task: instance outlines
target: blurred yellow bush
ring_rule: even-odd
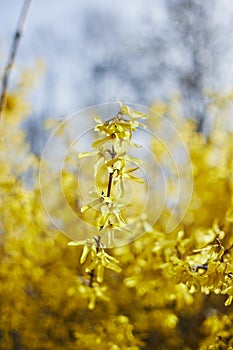
[[[33,190],[26,189],[23,178],[29,168],[37,175],[38,161],[30,152],[19,123],[27,116],[29,110],[24,97],[18,92],[8,94],[6,106],[1,122],[0,165],[0,218],[0,254],[1,258],[0,273],[1,284],[0,289],[0,348],[4,350],[95,349],[132,349],[233,349],[233,313],[231,304],[233,297],[233,142],[232,133],[225,127],[214,127],[208,136],[195,132],[195,123],[188,120],[183,121],[179,128],[179,133],[185,141],[189,150],[194,174],[194,188],[191,203],[179,227],[168,236],[163,229],[169,214],[168,210],[164,211],[151,232],[130,244],[107,251],[119,261],[120,273],[107,269],[104,282],[89,284],[89,272],[79,263],[83,247],[67,247],[68,240],[52,226],[42,205],[39,190],[36,185]],[[75,199],[69,189],[76,182],[72,174],[66,173],[63,177],[63,186],[70,195],[70,200],[74,205]],[[163,149],[154,143],[151,147],[158,157],[162,157]],[[220,119],[222,106],[216,102]],[[160,110],[166,110],[166,106],[160,104]]]

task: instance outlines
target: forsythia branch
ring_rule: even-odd
[[[32,2],[32,0],[25,0],[22,8],[18,22],[14,36],[9,56],[8,61],[5,68],[2,79],[2,83],[0,101],[0,117],[2,117],[3,110],[4,110],[6,102],[6,96],[8,88],[10,73],[12,69],[18,49],[20,41],[26,21],[30,6]]]

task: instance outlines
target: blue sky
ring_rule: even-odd
[[[46,64],[46,68],[38,86],[33,93],[32,97],[35,113],[39,115],[48,113],[48,116],[62,116],[93,104],[114,101],[118,98],[135,103],[150,104],[154,99],[167,98],[177,92],[177,83],[174,77],[174,73],[166,69],[162,72],[163,63],[173,65],[174,70],[186,67],[189,59],[182,51],[173,36],[170,20],[162,0],[148,0],[144,2],[139,0],[118,1],[76,0],[63,1],[47,0],[34,0],[28,18],[23,38],[20,45],[15,68],[19,70],[32,66],[38,59],[42,59]],[[221,87],[227,91],[233,84],[233,70],[231,66],[233,51],[231,24],[233,20],[233,6],[231,0],[221,0],[211,14],[216,26],[220,28],[218,41],[216,41],[217,50],[222,58],[221,64],[211,68],[218,78],[209,79],[209,83]],[[0,1],[0,9],[1,31],[0,36],[1,70],[6,59],[22,4],[22,0]],[[154,51],[150,53],[150,48],[154,36],[162,41],[156,52],[156,41]],[[171,40],[167,42],[167,36],[171,34]]]

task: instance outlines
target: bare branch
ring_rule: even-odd
[[[2,81],[1,93],[0,102],[0,117],[2,117],[2,113],[5,107],[6,101],[6,95],[7,93],[10,74],[12,68],[14,63],[20,40],[21,39],[26,20],[30,6],[32,2],[32,0],[25,0],[20,14],[13,40],[8,60],[3,74]]]

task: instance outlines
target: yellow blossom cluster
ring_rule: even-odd
[[[89,288],[85,286],[85,297],[89,294],[89,301],[88,308],[93,309],[98,298],[103,299],[103,295],[102,291],[106,291],[106,286],[100,286],[104,279],[104,270],[109,269],[119,273],[121,271],[118,260],[106,252],[106,248],[114,246],[117,233],[124,234],[130,242],[131,232],[127,227],[126,218],[124,218],[122,213],[125,207],[132,205],[125,201],[125,195],[124,184],[125,180],[132,180],[142,184],[144,180],[131,174],[140,167],[127,167],[128,163],[140,162],[137,158],[129,156],[127,153],[128,146],[138,147],[132,140],[133,133],[139,127],[144,127],[146,126],[138,121],[139,118],[147,118],[146,114],[134,110],[128,106],[120,104],[120,110],[115,116],[104,122],[99,117],[95,116],[95,120],[97,124],[94,129],[100,137],[91,144],[96,150],[79,154],[79,158],[96,157],[97,159],[93,171],[93,175],[96,182],[101,182],[101,178],[107,175],[106,185],[101,188],[100,192],[92,191],[88,194],[93,198],[90,202],[81,207],[81,213],[87,212],[93,214],[90,209],[94,209],[94,219],[97,230],[97,234],[91,239],[70,242],[69,245],[76,246],[83,246],[83,251],[79,263],[84,264],[89,256],[89,265],[85,268],[86,273],[90,275]],[[105,237],[107,237],[107,244],[102,243]],[[88,214],[86,217],[88,221]]]

